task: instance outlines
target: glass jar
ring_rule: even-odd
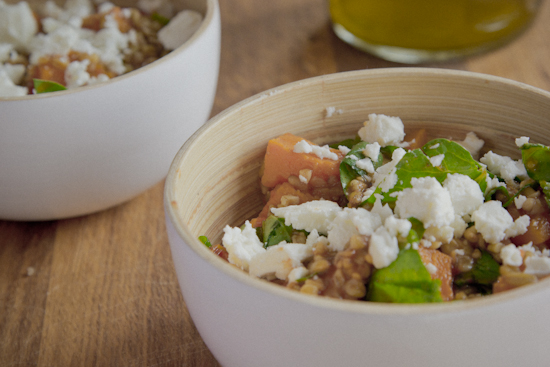
[[[433,61],[443,61],[463,57],[482,52],[501,46],[519,34],[531,23],[540,4],[540,0],[329,0],[329,7],[334,31],[340,39],[355,47],[387,60],[411,64]]]

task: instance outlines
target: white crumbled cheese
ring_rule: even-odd
[[[439,148],[440,144],[438,143],[437,143],[432,146],[428,148],[430,149],[435,149]]]
[[[426,263],[428,264],[424,264],[428,272],[432,275],[437,273],[438,269],[435,265],[431,263]]]
[[[486,177],[487,188],[486,189],[485,194],[489,193],[492,190],[498,187],[503,187],[507,186],[496,177],[491,178],[489,174],[487,174]]]
[[[531,253],[540,255],[541,253],[539,250],[534,247],[532,241],[519,247],[519,249],[524,251],[525,252],[529,252]]]
[[[376,171],[373,176],[374,180],[373,187],[380,187],[383,192],[387,192],[394,187],[397,182],[396,166],[407,152],[402,148],[396,148],[392,154],[392,160],[389,162],[379,167]]]
[[[522,209],[523,205],[527,199],[527,197],[521,194],[514,198],[514,203],[517,209]]]
[[[74,61],[70,63],[65,71],[65,77],[66,85],[68,89],[79,87],[84,85],[88,83],[90,79],[90,75],[87,71],[87,68],[90,62],[87,58],[82,61]]]
[[[437,226],[433,226],[426,228],[423,238],[427,239],[432,243],[431,246],[432,247],[440,241],[440,245],[449,243],[454,237],[455,230],[451,222],[451,225]]]
[[[464,218],[459,215],[455,213],[455,220],[449,225],[453,228],[454,232],[454,237],[457,238],[461,238],[468,227],[468,223],[467,222]],[[469,220],[469,216],[465,216],[463,217],[468,217],[468,222]]]
[[[98,10],[99,13],[106,13],[112,10],[115,6],[115,5],[107,1],[108,2],[104,2],[99,5]]]
[[[393,212],[389,205],[387,204],[382,205],[382,201],[383,196],[379,194],[375,194],[375,201],[371,210],[371,212],[376,214],[381,218],[382,222],[385,222],[388,217],[393,216]]]
[[[517,236],[526,233],[529,225],[530,223],[530,217],[527,215],[523,215],[515,220],[513,224],[508,228],[506,229],[505,234],[505,238],[509,238]]]
[[[396,260],[399,252],[398,239],[392,236],[385,227],[379,227],[372,235],[369,242],[368,253],[372,258],[374,267],[378,269],[386,267]]]
[[[23,1],[12,5],[8,4],[1,0],[0,1],[0,43],[12,44],[17,51],[25,51],[27,50],[26,46],[38,31],[38,23],[28,3]]]
[[[504,265],[516,266],[521,266],[523,262],[522,255],[520,249],[513,244],[509,244],[501,248],[500,256]]]
[[[523,146],[524,145],[529,143],[530,138],[528,137],[522,136],[524,137],[516,138],[515,141],[516,145],[518,148],[522,148]]]
[[[432,166],[436,167],[440,166],[443,161],[445,157],[445,155],[444,154],[440,154],[429,158],[430,162],[432,165]]]
[[[327,233],[330,225],[337,213],[341,212],[343,210],[337,203],[326,200],[319,200],[317,201],[312,201],[301,204],[278,208],[272,208],[271,211],[275,216],[285,219],[285,225],[291,225],[295,229],[310,232],[317,228],[319,233]]]
[[[293,283],[302,278],[303,278],[309,274],[309,270],[303,266],[298,266],[300,267],[293,268],[288,275],[288,281],[289,283]]]
[[[333,160],[337,160],[339,159],[337,154],[331,151],[328,145],[321,146],[309,144],[306,140],[301,140],[300,142],[296,143],[293,149],[293,152],[298,153],[305,153],[307,154],[312,153],[321,159],[327,158]]]
[[[7,63],[5,64],[0,64],[0,70],[3,70],[8,76],[14,84],[19,84],[22,80],[24,76],[25,72],[25,66],[20,64],[11,64]]]
[[[0,43],[0,63],[3,63],[9,61],[12,55],[13,54],[17,52],[14,49],[12,44],[6,43]]]
[[[357,167],[367,172],[368,173],[374,173],[375,171],[373,163],[371,159],[369,158],[363,158],[365,159],[357,160],[356,163],[356,167]]]
[[[373,161],[377,161],[380,153],[380,149],[381,147],[379,143],[377,142],[372,142],[374,143],[367,144],[365,148],[363,150],[363,154],[367,157],[371,159]]]
[[[497,243],[503,240],[506,236],[505,231],[514,223],[513,219],[506,209],[502,207],[502,203],[499,201],[488,201],[483,204],[472,214],[471,218],[474,222],[475,229],[481,234],[485,241],[492,243]]]
[[[88,16],[93,13],[93,3],[89,0],[66,0],[63,6],[63,10],[64,14],[63,15],[67,20],[71,18],[83,18]]]
[[[81,41],[81,35],[79,30],[69,25],[62,25],[53,30],[51,33],[45,34],[41,33],[36,35],[29,43],[30,59],[30,64],[37,64],[41,57],[53,54],[63,56],[68,54],[71,49],[74,49],[80,51],[77,46],[81,46],[84,42],[91,48],[90,42],[85,40]],[[92,49],[88,49],[90,52]]]
[[[399,117],[392,117],[381,114],[368,114],[368,120],[364,122],[364,126],[358,131],[358,134],[362,140],[371,143],[377,142],[382,146],[395,145],[403,141],[405,136],[403,123]]]
[[[423,222],[425,228],[447,226],[451,224],[454,220],[455,215],[450,195],[448,191],[442,187],[440,183],[433,177],[422,177],[420,178],[412,178],[411,181],[412,188],[407,188],[399,192],[395,206],[395,214],[402,219],[413,217]]]
[[[358,234],[366,236],[371,235],[376,229],[382,225],[381,219],[378,215],[363,208],[344,208],[341,212],[337,213],[329,227],[327,239],[329,243],[328,247],[333,250],[339,251],[344,250],[350,239],[354,235]]]
[[[525,262],[525,268],[524,273],[529,274],[533,274],[539,276],[544,276],[550,274],[550,258],[546,257],[534,256],[530,256],[525,259],[524,264]]]
[[[399,236],[403,237],[407,237],[412,227],[412,223],[406,219],[399,219],[394,216],[395,215],[391,215],[386,218],[384,222],[384,226],[390,234],[395,237]]]
[[[480,151],[482,148],[484,144],[483,140],[478,138],[476,134],[474,132],[470,132],[466,134],[465,140],[461,142],[456,142],[463,146],[466,150],[468,150],[474,159],[478,159]]]
[[[484,196],[479,186],[479,184],[468,176],[456,173],[457,174],[449,174],[443,183],[443,187],[449,192],[454,210],[456,215],[463,216],[472,213],[484,203]]]
[[[501,177],[507,181],[512,181],[517,177],[521,179],[525,179],[529,177],[528,176],[525,168],[521,160],[514,161],[509,157],[505,156],[501,156],[489,150],[479,161],[486,164],[489,171],[490,172]]]
[[[341,145],[339,145],[338,148],[341,153],[345,155],[347,155],[351,150],[351,149],[345,146]]]
[[[23,96],[27,95],[27,88],[25,87],[15,85],[14,83],[8,74],[5,69],[0,67],[0,97],[12,97]]]
[[[103,74],[100,74],[96,77],[91,77],[88,82],[88,85],[92,85],[104,82],[109,80],[110,79],[107,75]]]
[[[245,221],[245,227],[241,232],[241,229],[237,227],[230,227],[228,224],[224,229],[224,235],[222,239],[223,246],[224,246],[228,253],[228,261],[246,271],[248,271],[250,260],[256,255],[266,251],[263,246],[256,233],[256,230],[251,225],[249,221]]]
[[[301,267],[303,261],[313,256],[311,248],[303,244],[293,243],[287,243],[283,240],[280,244],[268,247],[266,251],[255,254],[249,261],[249,272],[252,276],[269,278],[273,275],[277,278],[283,280],[287,278],[289,274],[294,268]]]
[[[185,43],[196,31],[200,27],[202,20],[202,15],[196,11],[190,10],[185,10],[180,12],[170,20],[170,22],[158,32],[158,38],[161,43],[166,49],[171,50],[175,49]]]
[[[463,256],[465,255],[465,253],[463,249],[456,249],[452,251],[452,255],[453,253],[456,257],[456,255]]]
[[[317,229],[313,229],[309,234],[306,239],[306,246],[313,248],[313,246],[317,243],[321,242],[325,244],[326,245],[328,244],[328,240],[325,236],[319,235]]]

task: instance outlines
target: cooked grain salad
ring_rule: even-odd
[[[548,203],[550,199],[550,147],[529,143],[528,137],[519,137],[515,141],[522,158],[517,160],[489,151],[477,160],[484,143],[471,131],[462,142],[441,138],[427,141],[425,130],[419,130],[413,138],[406,139],[401,118],[370,114],[355,138],[330,146],[319,146],[291,134],[283,135],[268,142],[261,174],[261,187],[266,196],[266,203],[260,214],[239,227],[225,226],[222,243],[214,246],[204,237],[200,239],[217,254],[249,274],[303,293],[345,299],[401,303],[416,303],[460,300],[497,293],[536,282],[550,274],[550,231]]]
[[[202,14],[188,9],[176,13],[169,0],[139,0],[136,8],[122,8],[103,0],[67,0],[62,8],[52,1],[46,1],[33,8],[24,0],[10,5],[0,0],[0,97],[10,97],[68,89],[99,83],[149,64],[181,45],[196,31],[202,20]]]

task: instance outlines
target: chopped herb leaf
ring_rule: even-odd
[[[368,289],[367,300],[377,302],[404,303],[413,303],[442,302],[441,289],[441,283],[438,279],[432,280],[430,275],[422,261],[418,251],[413,249],[402,250],[395,261],[387,267],[375,271],[370,280]]]
[[[271,215],[262,223],[262,227],[263,237],[262,241],[264,244],[264,248],[271,246],[276,245],[283,241],[290,242],[292,241],[292,234],[293,230],[292,226],[286,226],[284,218],[279,218],[275,216]]]
[[[524,144],[521,149],[522,153],[522,160],[529,177],[539,182],[544,194],[545,194],[546,202],[550,205],[550,147],[538,144]]]
[[[155,12],[151,14],[151,19],[159,23],[163,26],[167,25],[169,23],[170,19],[159,14],[160,13]]]
[[[67,89],[66,87],[56,82],[51,81],[47,80],[37,79],[33,79],[34,86],[34,90],[35,90],[37,94],[46,93],[65,90]]]
[[[410,244],[418,242],[421,240],[424,234],[425,230],[422,222],[419,220],[413,217],[407,219],[412,223],[412,226],[406,239],[406,243],[404,244]]]
[[[212,246],[211,242],[209,240],[206,236],[199,236],[198,238],[206,247],[211,248]]]
[[[529,176],[536,181],[550,181],[550,148],[546,146],[537,144],[524,144],[521,150],[523,163]]]
[[[500,265],[487,251],[483,251],[481,256],[475,263],[473,267],[470,271],[457,275],[454,281],[455,285],[459,287],[470,285],[480,288],[485,288],[491,285],[498,280]]]

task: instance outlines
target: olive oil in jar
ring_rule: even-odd
[[[335,32],[340,38],[356,47],[391,61],[414,63],[451,59],[484,51],[500,46],[513,38],[530,24],[540,3],[538,0],[329,0],[330,11]]]

